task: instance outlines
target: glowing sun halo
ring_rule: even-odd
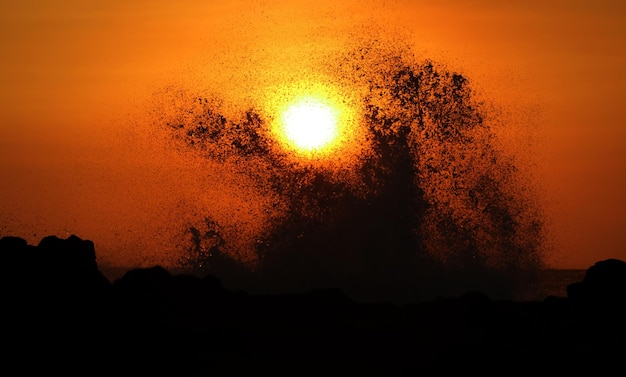
[[[324,147],[330,143],[336,138],[338,131],[338,120],[333,108],[322,102],[313,98],[305,98],[289,106],[283,114],[284,131],[287,138],[294,146],[302,150],[311,151],[319,149]]]
[[[357,109],[362,107],[353,91],[346,92],[343,88],[328,83],[331,79],[324,79],[317,82],[307,80],[278,85],[266,91],[265,111],[271,115],[270,132],[280,149],[291,162],[319,168],[339,169],[348,168],[358,161],[358,157],[367,145],[367,134],[359,122]]]

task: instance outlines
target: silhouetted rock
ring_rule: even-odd
[[[10,296],[15,297],[31,297],[41,300],[50,300],[62,299],[76,305],[80,305],[84,301],[93,301],[110,290],[111,284],[105,276],[98,269],[93,241],[79,239],[76,235],[72,235],[65,239],[54,236],[44,237],[37,246],[28,245],[25,240],[15,237],[3,237],[0,241],[0,256],[3,274],[4,286]]]
[[[623,316],[626,316],[626,262],[616,259],[609,259],[597,262],[587,270],[582,281],[573,283],[567,286],[567,295],[575,309],[582,315],[589,318],[594,318],[598,320],[600,324],[606,325],[615,322],[622,323]]]
[[[626,293],[626,262],[616,259],[607,259],[596,263],[587,270],[582,281],[573,283],[566,287],[572,310],[572,316],[575,320],[572,330],[576,332],[580,339],[585,339],[586,344],[594,344],[593,351],[598,354],[610,355],[616,350],[623,350],[624,339],[626,338]]]
[[[0,292],[3,307],[2,316],[4,323],[3,340],[5,344],[2,364],[9,368],[12,364],[24,375],[63,371],[64,375],[77,375],[85,372],[84,365],[96,365],[100,358],[98,352],[104,339],[103,335],[109,327],[104,321],[110,304],[111,284],[98,269],[93,242],[72,235],[66,239],[50,236],[45,238],[36,246],[28,245],[25,240],[15,237],[3,237],[0,241],[0,268],[2,272]]]
[[[22,255],[28,247],[27,241],[23,238],[12,236],[6,236],[1,238],[0,239],[0,250],[4,258],[9,254],[12,256],[17,258],[22,256]]]
[[[149,268],[139,268],[133,269],[127,272],[113,283],[114,287],[126,293],[136,292],[144,294],[149,294],[154,291],[159,291],[164,289],[168,285],[171,275],[166,269],[160,266],[154,266]]]
[[[4,340],[9,347],[1,357],[6,369],[18,368],[27,375],[41,373],[44,364],[46,373],[62,372],[66,375],[86,375],[215,376],[261,374],[286,375],[317,375],[329,372],[353,375],[447,375],[458,372],[502,373],[504,366],[525,373],[548,370],[570,373],[584,367],[607,368],[619,366],[625,351],[624,299],[626,263],[618,260],[601,261],[590,267],[582,281],[569,284],[567,297],[548,297],[542,301],[519,302],[491,298],[481,290],[405,304],[356,302],[339,289],[327,288],[298,293],[253,294],[225,289],[215,276],[174,275],[161,266],[132,269],[112,283],[103,283],[97,267],[93,243],[72,236],[66,240],[48,236],[35,247],[16,237],[0,238],[1,257]]]
[[[0,238],[0,254],[2,273],[2,279],[7,281],[22,276],[27,273],[27,268],[36,262],[35,250],[35,246],[28,245],[26,240],[22,238],[10,236],[7,236]]]
[[[587,301],[591,300],[595,303],[600,302],[606,303],[619,301],[624,302],[626,299],[626,262],[616,259],[609,259],[597,262],[587,270],[582,281],[570,284],[567,288],[568,297],[576,301]]]
[[[93,242],[89,240],[83,240],[74,235],[70,235],[67,239],[62,239],[56,236],[49,236],[42,238],[37,247],[38,251],[41,253],[42,259],[58,266],[65,265],[71,269],[97,269],[96,256]]]

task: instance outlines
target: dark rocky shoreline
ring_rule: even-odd
[[[51,374],[100,376],[160,376],[337,375],[407,376],[478,372],[485,374],[515,374],[551,371],[566,373],[621,368],[626,350],[626,262],[614,259],[599,261],[588,268],[583,279],[568,286],[566,297],[549,296],[540,301],[518,301],[494,299],[481,292],[469,291],[459,296],[398,305],[389,303],[358,303],[337,289],[319,289],[304,293],[256,295],[227,289],[213,276],[174,275],[160,266],[131,270],[111,283],[98,269],[93,242],[73,236],[63,239],[49,235],[35,247],[19,237],[3,237],[0,241],[3,313],[3,338],[2,365],[17,375]]]

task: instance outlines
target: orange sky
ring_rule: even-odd
[[[227,219],[235,215],[244,225],[233,224],[230,231],[237,233],[244,227],[261,228],[271,201],[251,195],[246,177],[233,176],[205,161],[184,159],[165,147],[144,113],[159,113],[151,96],[169,84],[193,90],[216,90],[235,103],[254,103],[275,80],[288,79],[315,67],[315,56],[340,48],[356,36],[376,32],[386,39],[407,41],[426,56],[445,61],[465,74],[480,91],[510,112],[510,129],[503,137],[530,157],[542,196],[555,252],[550,262],[556,267],[585,268],[604,258],[626,259],[626,148],[622,147],[626,139],[623,111],[626,57],[626,12],[621,1],[452,1],[235,1],[209,2],[197,0],[165,1],[124,1],[28,0],[0,5],[0,175],[0,235],[19,235],[34,243],[47,234],[65,236],[72,233],[95,241],[101,263],[146,263],[168,257],[171,220],[196,216],[188,209],[214,208],[216,218]]]

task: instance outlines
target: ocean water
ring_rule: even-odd
[[[547,269],[539,271],[537,281],[533,283],[529,283],[527,287],[522,287],[518,295],[513,299],[520,300],[529,301],[544,300],[547,296],[567,297],[567,285],[581,281],[584,277],[586,270],[582,269]]]
[[[567,297],[567,285],[581,281],[584,277],[586,270],[582,269],[547,269],[538,271],[537,280],[526,285],[522,282],[515,297],[510,297],[514,300],[523,301],[542,301],[549,296],[563,297]],[[130,268],[112,267],[101,267],[100,271],[112,282],[124,275]]]

